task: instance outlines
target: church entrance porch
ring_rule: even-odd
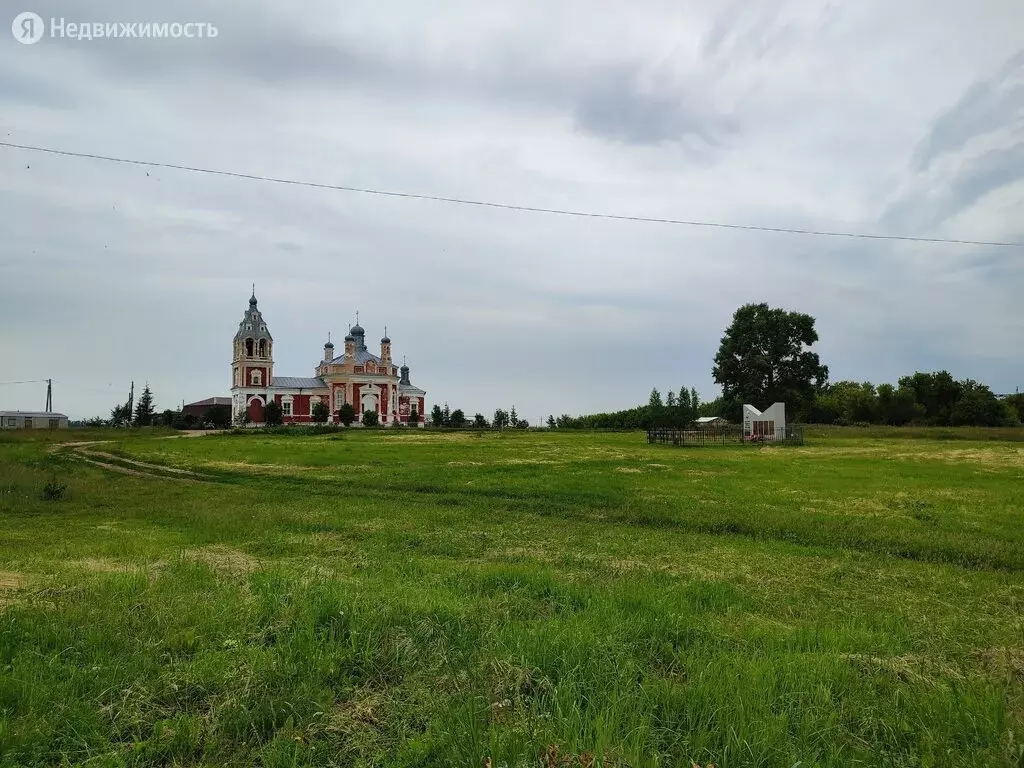
[[[250,399],[247,406],[247,414],[250,422],[255,423],[262,423],[264,420],[264,404],[262,398],[257,396]]]

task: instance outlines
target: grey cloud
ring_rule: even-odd
[[[882,222],[893,231],[915,231],[933,228],[974,205],[986,195],[1024,179],[1024,140],[1007,147],[988,151],[975,158],[965,159],[947,178],[930,180],[926,188],[915,187],[913,194],[891,205],[883,215]],[[1024,221],[1017,221],[1016,235],[1024,235]]]
[[[839,6],[831,0],[816,6],[805,3],[787,3],[782,0],[738,0],[720,11],[701,42],[701,55],[703,59],[728,66],[738,59],[761,61],[773,53],[798,44],[808,34],[818,34],[836,22]]]
[[[917,176],[911,179],[907,190],[886,208],[881,221],[889,228],[909,231],[933,228],[975,205],[987,195],[1024,179],[1024,50],[1007,61],[996,74],[976,81],[953,106],[934,120],[927,134],[918,145],[910,161],[910,170]],[[969,150],[970,142],[980,140],[989,148],[982,152]],[[1016,235],[1024,235],[1024,222],[1017,221]]]
[[[1007,61],[995,75],[978,81],[965,92],[955,105],[936,119],[928,135],[924,138],[915,152],[911,165],[914,171],[924,171],[936,160],[945,155],[962,149],[972,138],[1015,125],[1019,133],[1024,126],[1024,49]]]
[[[656,88],[643,88],[637,71],[624,68],[603,73],[597,73],[592,86],[580,95],[574,111],[577,123],[582,128],[594,134],[630,143],[646,144],[680,140],[685,137],[696,137],[708,145],[717,146],[738,129],[734,119],[719,114],[701,98],[697,89],[686,89],[666,83]]]
[[[612,53],[606,61],[576,61],[570,51],[538,50],[527,41],[512,38],[496,41],[494,48],[473,51],[419,52],[369,44],[353,35],[323,33],[314,27],[295,24],[293,15],[256,6],[244,17],[212,16],[222,31],[216,40],[118,40],[88,44],[67,40],[44,40],[46,44],[71,50],[115,79],[148,82],[155,79],[180,83],[184,74],[207,78],[211,72],[231,76],[253,87],[310,88],[390,92],[395,98],[418,99],[440,96],[473,99],[481,103],[503,102],[570,115],[579,130],[617,142],[644,144],[687,141],[696,149],[721,145],[737,128],[736,120],[717,109],[709,96],[714,90],[694,80],[687,83],[672,75],[649,76],[647,63]],[[177,12],[166,6],[160,17],[211,18],[210,13],[191,3],[179,3]]]

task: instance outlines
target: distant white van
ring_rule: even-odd
[[[52,412],[4,411],[0,411],[0,429],[21,429],[44,428],[55,429],[68,427],[68,417],[64,414]]]

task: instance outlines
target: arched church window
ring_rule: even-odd
[[[259,351],[258,353],[261,358],[266,356],[266,339],[260,339],[258,347]]]
[[[261,385],[262,381],[262,372],[258,370],[252,370],[250,374],[250,381],[252,385]]]
[[[246,355],[249,357],[252,357],[254,353],[254,340],[251,338],[247,338],[245,342]]]

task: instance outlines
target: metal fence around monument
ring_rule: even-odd
[[[739,445],[745,444],[750,445],[776,444],[803,445],[804,439],[802,426],[790,425],[770,435],[758,436],[745,436],[740,426],[731,425],[713,427],[655,428],[646,431],[648,444],[664,444],[684,446]]]

